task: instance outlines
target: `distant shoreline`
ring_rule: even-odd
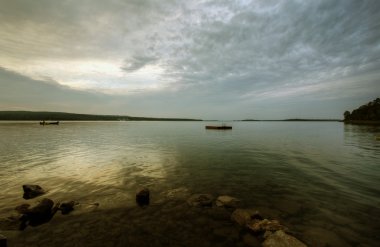
[[[84,114],[74,113],[58,112],[36,111],[0,111],[0,121],[63,121],[204,121],[208,121],[223,122],[223,120],[208,120],[185,118],[166,118],[144,117],[138,117],[122,115],[102,115]],[[225,122],[236,121],[242,121],[246,122],[253,121],[304,121],[310,122],[314,121],[323,122],[330,121],[334,122],[343,121],[336,119],[304,119],[292,118],[294,119],[272,120],[257,120],[253,119],[235,120],[224,120]]]
[[[262,120],[258,119],[228,120],[208,120],[185,118],[166,118],[144,117],[139,117],[120,115],[104,115],[82,114],[75,113],[55,112],[47,112],[43,111],[39,112],[35,111],[0,111],[0,121],[70,121],[186,121],[219,122],[341,122],[347,124],[379,125],[380,125],[380,121],[354,120],[346,121],[339,119],[305,119],[301,118],[281,119],[270,120],[266,119]]]
[[[142,117],[138,117],[118,115],[103,115],[81,114],[74,113],[56,112],[45,112],[23,111],[0,111],[0,121],[43,121],[41,120],[50,121],[203,121],[200,119],[178,118],[164,118]]]
[[[254,122],[256,121],[261,122],[342,122],[342,120],[336,119],[292,119],[274,120],[255,120],[248,119],[244,120],[240,120],[238,121],[251,122],[251,121]]]

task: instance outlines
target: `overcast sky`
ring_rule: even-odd
[[[36,110],[160,117],[186,117],[208,119],[233,119],[332,118],[341,118],[344,111],[353,109],[380,96],[380,1],[376,0],[293,0],[255,0],[107,0],[0,0],[0,110]]]

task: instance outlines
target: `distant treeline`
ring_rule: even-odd
[[[278,121],[307,121],[311,122],[316,121],[320,121],[324,122],[327,121],[331,121],[333,122],[342,121],[338,119],[303,119],[293,118],[295,119],[291,119],[275,120],[258,120],[252,119],[240,120],[243,121],[275,121],[273,122]]]
[[[361,106],[350,113],[349,111],[344,112],[344,121],[347,123],[380,123],[380,98],[378,98],[366,104]]]
[[[174,118],[158,118],[142,117],[138,117],[115,115],[102,115],[80,114],[73,113],[55,112],[43,112],[21,111],[0,111],[0,120],[13,121],[39,121],[43,120],[48,121],[203,121],[198,119]]]

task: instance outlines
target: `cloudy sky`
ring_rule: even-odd
[[[0,110],[37,110],[161,117],[186,117],[208,119],[275,119],[299,117],[304,118],[341,118],[344,111],[353,109],[380,96],[380,1],[376,0],[282,0],[107,0],[0,0]]]

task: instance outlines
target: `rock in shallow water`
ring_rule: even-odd
[[[68,214],[72,211],[74,210],[74,206],[76,205],[75,201],[71,201],[69,202],[65,202],[60,204],[59,209],[63,215]]]
[[[172,189],[162,193],[162,195],[166,197],[168,199],[183,199],[183,200],[187,198],[190,194],[189,189],[185,187],[181,187],[173,189]]]
[[[258,219],[261,220],[262,218],[262,217],[258,211],[253,209],[237,209],[232,213],[231,218],[231,219],[237,223],[242,226],[246,225],[248,222],[254,219]]]
[[[285,233],[284,231],[280,230],[279,230],[274,233],[270,233],[266,234],[266,238],[262,245],[264,247],[307,247],[306,245],[294,237]]]
[[[28,208],[21,218],[20,218],[22,222],[20,227],[20,231],[21,230],[25,229],[27,225],[35,226],[48,222],[54,215],[58,209],[58,205],[54,206],[54,202],[50,199],[46,198],[44,198],[39,204],[31,208]]]
[[[144,188],[139,190],[136,192],[136,200],[137,204],[141,206],[148,205],[149,205],[150,197],[150,192],[148,188]]]
[[[31,199],[40,195],[45,194],[45,190],[41,187],[38,185],[31,185],[25,184],[27,185],[22,185],[23,191],[24,191],[23,198],[26,199]]]
[[[7,247],[7,238],[4,236],[0,234],[0,247]]]
[[[257,233],[263,232],[270,231],[287,230],[285,226],[281,225],[277,220],[271,220],[266,219],[262,220],[254,220],[247,223],[247,228],[248,228],[254,232]]]
[[[226,195],[221,195],[223,196],[219,196],[216,200],[216,205],[219,207],[223,207],[236,208],[238,205],[240,201],[236,198]]]
[[[190,206],[203,207],[211,207],[213,202],[214,198],[212,195],[208,194],[193,194],[187,201],[187,202]]]

